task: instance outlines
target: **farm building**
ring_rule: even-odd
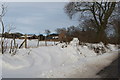
[[[29,39],[38,39],[38,35],[37,37],[34,33],[33,35],[25,35],[27,36],[24,35],[19,38],[20,39],[25,39],[26,36],[28,40]]]
[[[24,34],[18,33],[9,33],[5,32],[3,35],[3,37],[8,38],[18,38],[22,36]]]
[[[53,33],[47,36],[46,37],[47,40],[52,41],[58,41],[59,39],[59,34]]]

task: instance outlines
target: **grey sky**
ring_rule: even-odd
[[[4,20],[6,25],[7,25],[11,24],[15,26],[17,28],[13,31],[16,32],[29,33],[33,33],[37,34],[39,33],[43,33],[45,29],[50,29],[53,33],[55,29],[61,27],[68,27],[72,25],[78,25],[78,24],[77,20],[70,20],[69,18],[64,11],[64,7],[66,3],[64,2],[34,2],[30,3],[30,2],[23,3],[17,2],[19,3],[14,3],[10,2],[12,3],[7,3],[8,9],[8,10],[5,16]]]

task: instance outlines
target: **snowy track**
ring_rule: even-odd
[[[16,69],[17,70],[21,71],[19,70],[25,69],[29,71],[30,70],[31,70],[30,74],[33,74],[29,77],[33,77],[32,76],[35,71],[35,73],[37,76],[36,72],[36,70],[39,74],[41,71],[49,70],[49,69],[57,67],[62,65],[62,62],[63,64],[66,60],[67,59],[67,55],[65,55],[62,51],[58,50],[56,51],[56,49],[54,53],[53,49],[54,51],[55,47],[45,48],[46,47],[43,47],[39,48],[35,48],[31,50],[29,49],[27,50],[23,49],[18,52],[21,52],[15,55],[16,56],[11,56],[7,54],[4,54],[3,61],[2,60],[3,64],[3,74],[4,76],[4,72],[8,74],[9,74],[9,70],[10,70],[14,73],[16,74],[21,75],[21,72],[20,73],[20,74],[18,73],[20,72],[16,73]],[[26,77],[27,74],[26,72],[26,75],[24,74],[22,76]],[[9,77],[13,77],[11,75],[11,71]],[[24,72],[22,70],[22,72],[23,74]],[[58,53],[57,51],[58,51],[59,51]],[[39,70],[40,72],[38,72]]]

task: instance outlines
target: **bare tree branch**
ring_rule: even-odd
[[[65,10],[69,17],[72,19],[72,16],[77,13],[80,12],[78,13],[92,12],[89,14],[92,14],[94,20],[93,20],[97,26],[98,28],[98,33],[101,37],[101,34],[103,34],[105,29],[106,29],[108,22],[108,21],[112,14],[115,9],[116,3],[117,2],[70,2],[72,3],[67,3],[69,4],[65,6]],[[103,39],[103,36],[102,37]]]

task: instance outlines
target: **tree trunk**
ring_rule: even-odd
[[[1,44],[2,54],[4,54],[4,39],[3,41],[4,33],[4,24],[2,18],[1,21],[2,27],[2,31]]]
[[[1,41],[1,44],[2,54],[4,54],[4,45],[3,47],[4,43],[2,39]]]
[[[97,42],[104,42],[102,43],[107,44],[107,37],[105,31],[106,25],[101,25],[99,29],[98,30]]]

